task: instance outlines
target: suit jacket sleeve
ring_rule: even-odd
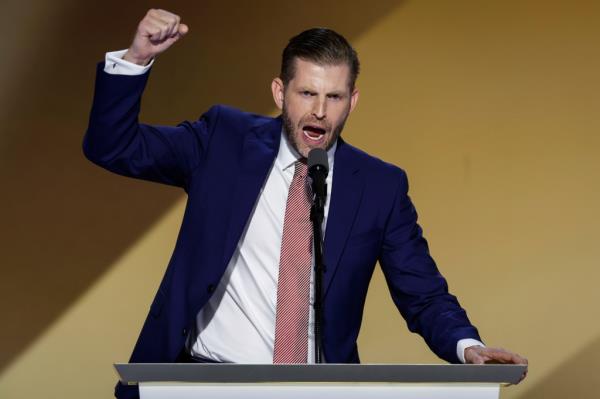
[[[112,75],[104,72],[104,63],[100,63],[97,68],[97,73],[94,98],[87,131],[83,143],[84,155],[93,162],[109,170],[122,175],[169,184],[187,189],[190,176],[201,163],[205,151],[208,146],[214,125],[219,113],[218,108],[214,106],[196,122],[184,122],[175,127],[153,126],[139,123],[138,118],[142,94],[150,73],[137,76]]]
[[[451,363],[460,363],[456,351],[458,340],[465,338],[480,339],[476,328],[472,325],[455,297],[449,293],[445,278],[440,274],[435,263],[429,254],[428,245],[417,222],[417,214],[408,194],[408,183],[405,173],[402,171],[391,213],[387,220],[380,259],[380,263],[392,295],[393,300],[406,321],[409,329],[420,334],[435,354]]]

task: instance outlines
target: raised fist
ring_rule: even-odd
[[[180,16],[167,11],[159,9],[150,9],[138,25],[136,33],[131,45],[123,58],[127,61],[135,63],[139,65],[147,65],[153,57],[161,53],[167,49],[180,38],[187,33],[189,29],[187,25],[180,23]]]

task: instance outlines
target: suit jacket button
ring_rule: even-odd
[[[182,329],[182,334],[183,336],[187,336],[188,332],[189,331],[185,328]]]
[[[215,285],[213,284],[209,284],[207,288],[207,292],[210,294],[212,294],[215,290]]]

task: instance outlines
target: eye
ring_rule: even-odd
[[[307,97],[309,97],[313,95],[313,93],[307,90],[305,90],[301,92],[301,95]]]
[[[341,99],[341,95],[337,94],[332,94],[328,95],[329,98],[335,100],[339,100]]]

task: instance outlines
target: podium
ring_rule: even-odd
[[[186,399],[199,398],[222,399],[313,399],[317,398],[338,399],[472,399],[498,399],[501,385],[517,383],[526,367],[522,365],[474,365],[344,364],[280,365],[262,364],[202,364],[178,363],[168,364],[135,363],[131,364],[114,364],[123,384],[139,384],[140,399]]]

